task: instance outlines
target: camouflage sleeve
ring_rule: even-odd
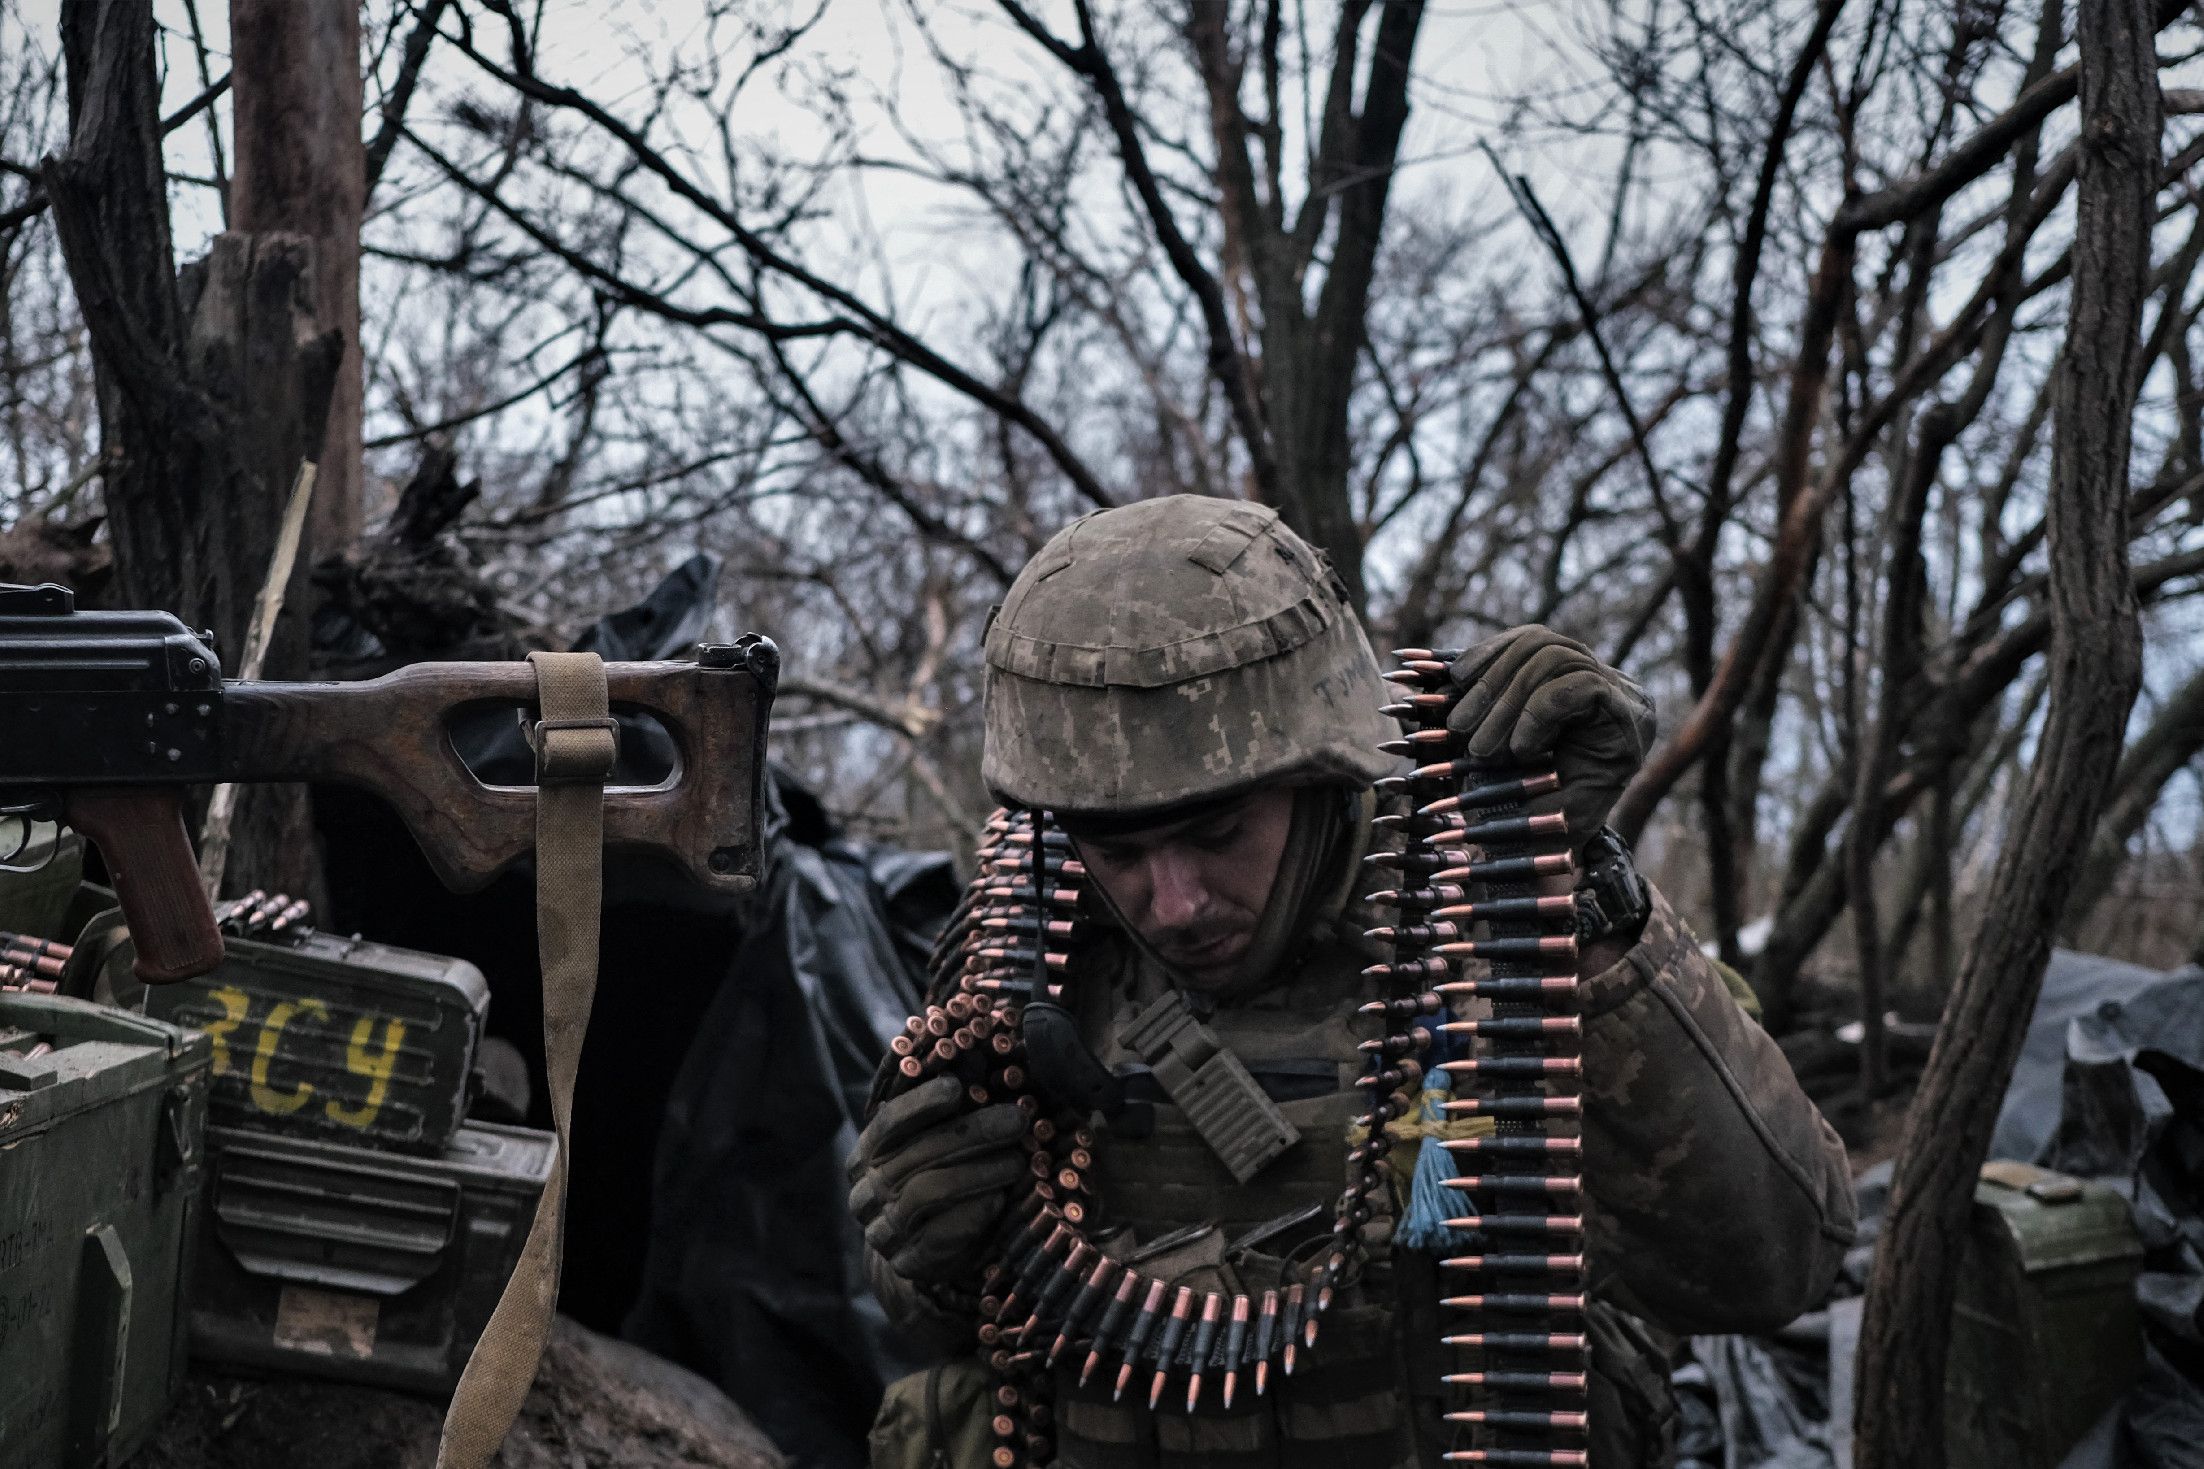
[[[1816,1305],[1826,1295],[1855,1232],[1855,1206],[1844,1145],[1799,1087],[1781,1050],[1743,1011],[1658,890],[1640,942],[1585,984],[1584,1168],[1595,1289],[1674,1331],[1703,1333],[1769,1331]]]

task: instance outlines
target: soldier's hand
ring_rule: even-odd
[[[975,1263],[1009,1203],[1009,1191],[1029,1170],[1020,1142],[1030,1123],[1017,1106],[999,1104],[968,1110],[963,1087],[954,1077],[941,1075],[885,1103],[861,1135],[848,1164],[851,1212],[863,1228],[866,1242],[906,1279],[932,1284],[954,1279]]]
[[[1579,847],[1599,830],[1622,790],[1641,766],[1656,731],[1653,704],[1631,679],[1604,664],[1584,645],[1536,624],[1515,628],[1467,650],[1450,669],[1450,680],[1463,691],[1447,722],[1450,729],[1468,736],[1462,756],[1502,764],[1529,763],[1550,756],[1561,779],[1560,792],[1532,802],[1532,810],[1560,810],[1566,815],[1572,846]]]

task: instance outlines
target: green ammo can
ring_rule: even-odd
[[[316,1138],[209,1127],[207,1197],[192,1298],[191,1347],[198,1358],[224,1364],[302,1373],[434,1395],[449,1394],[519,1259],[556,1156],[556,1135],[547,1131],[469,1123],[434,1158],[338,1146]]]
[[[2134,1291],[2143,1252],[2126,1201],[2110,1188],[2013,1161],[1985,1164],[1975,1193],[1971,1233],[1957,1288],[1946,1382],[1947,1456],[1952,1469],[2054,1469],[2088,1429],[2135,1382],[2142,1364],[2141,1326]]]
[[[103,1469],[127,1460],[166,1410],[183,1374],[186,1354],[185,1278],[196,1230],[211,1045],[205,1035],[62,995],[0,993],[0,1464],[12,1469]]]
[[[490,998],[486,981],[475,965],[453,958],[305,929],[287,943],[228,938],[224,962],[204,977],[145,990],[146,1013],[206,1031],[215,1043],[210,1121],[217,1126],[324,1139],[339,1146],[380,1148],[437,1156],[451,1140],[466,1116],[473,1059]]]
[[[24,866],[0,869],[0,930],[67,942],[75,939],[77,928],[68,926],[67,919],[81,883],[85,840],[80,835],[64,830],[49,848],[20,855]],[[28,865],[44,856],[42,866]]]

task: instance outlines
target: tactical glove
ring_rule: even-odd
[[[863,1229],[866,1243],[905,1279],[930,1284],[952,1281],[974,1264],[1008,1204],[1010,1188],[1029,1171],[1019,1143],[1030,1125],[1023,1111],[1005,1103],[967,1111],[963,1085],[954,1077],[941,1075],[885,1103],[861,1135],[848,1164],[851,1212]]]
[[[1630,678],[1605,665],[1585,646],[1535,623],[1513,629],[1468,649],[1450,668],[1450,679],[1463,693],[1446,721],[1449,729],[1469,736],[1461,755],[1502,765],[1527,763],[1550,755],[1561,779],[1561,791],[1532,801],[1532,811],[1563,811],[1573,847],[1579,848],[1598,831],[1625,786],[1638,770],[1653,740],[1656,724],[1652,703]]]

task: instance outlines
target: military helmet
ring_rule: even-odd
[[[1375,747],[1398,734],[1379,712],[1386,688],[1345,589],[1326,560],[1263,505],[1182,494],[1087,514],[1054,536],[1017,576],[986,635],[987,676],[983,778],[996,797],[1010,804],[1111,817],[1169,809],[1224,796],[1283,776],[1364,787],[1396,766]]]

